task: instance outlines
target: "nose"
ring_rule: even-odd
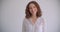
[[[32,8],[32,11],[34,11],[34,8]]]

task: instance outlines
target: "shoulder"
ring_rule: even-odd
[[[39,17],[39,20],[44,20],[44,18],[43,17]]]
[[[29,20],[25,17],[24,20],[25,21]]]
[[[43,17],[39,17],[39,22],[40,20],[42,24],[43,23],[45,22]]]
[[[25,17],[23,20],[23,22],[27,22],[29,20]]]
[[[27,25],[26,24],[27,19],[25,17],[23,20],[23,25]]]

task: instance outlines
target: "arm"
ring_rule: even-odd
[[[45,32],[45,22],[43,18],[42,22],[42,26],[43,32]]]
[[[26,32],[25,20],[23,22],[22,28],[22,32]]]

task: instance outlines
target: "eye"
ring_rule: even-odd
[[[36,6],[33,6],[33,8],[36,8]]]
[[[33,9],[31,7],[28,9]]]
[[[32,8],[37,8],[35,6]]]
[[[30,6],[29,10],[31,11],[32,9]]]
[[[33,8],[29,6],[29,9],[31,9]]]

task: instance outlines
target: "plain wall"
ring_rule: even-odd
[[[59,11],[59,32],[60,32],[60,0],[58,1],[59,5],[58,4]]]
[[[1,4],[0,9],[1,7],[0,14],[0,32],[22,32],[22,23],[25,16],[25,8],[28,2],[32,0],[1,0],[0,3]],[[60,30],[60,16],[59,18],[60,14],[59,15],[60,11],[60,8],[59,10],[60,6],[60,0],[37,0],[39,1],[36,0],[39,4],[42,10],[42,12],[43,16],[41,16],[45,19],[46,23],[45,21],[46,25],[45,27],[46,31],[47,32],[59,32]]]

